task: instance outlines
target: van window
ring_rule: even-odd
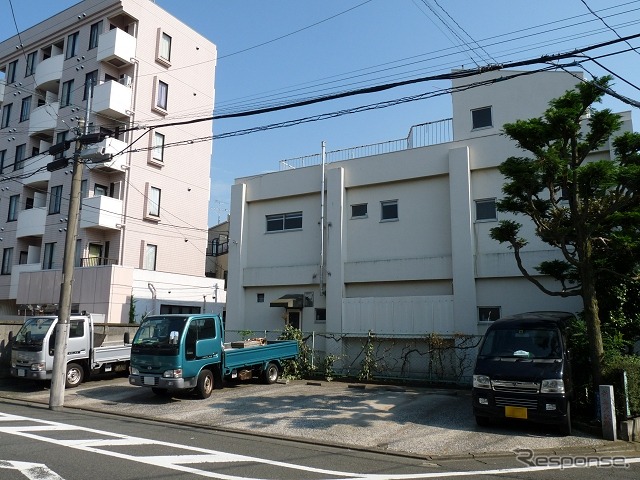
[[[502,357],[518,357],[525,358],[558,359],[562,357],[560,338],[559,332],[554,329],[493,329],[487,332],[479,356]]]

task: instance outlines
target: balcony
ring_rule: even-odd
[[[116,172],[123,172],[123,166],[126,165],[126,155],[120,153],[128,149],[128,144],[114,138],[108,137],[98,143],[87,145],[80,155],[80,158],[84,159],[93,164],[93,169],[104,171],[108,173]],[[108,161],[103,160],[108,159]]]
[[[132,89],[115,81],[109,81],[95,87],[94,91],[92,108],[94,112],[113,118],[121,118],[129,116],[131,105]]]
[[[122,200],[102,195],[100,196],[95,196],[82,199],[82,208],[80,218],[80,228],[83,229],[118,230],[122,221],[123,204]]]
[[[35,272],[43,270],[39,261],[35,263],[30,263],[17,265],[13,265],[11,271],[11,281],[10,285],[9,298],[17,298],[20,274],[24,272]]]
[[[24,175],[31,174],[25,178],[21,179],[22,184],[29,187],[46,191],[47,190],[46,185],[49,181],[51,177],[51,173],[46,168],[47,164],[54,160],[53,156],[49,155],[42,156],[38,156],[25,162]]]
[[[46,207],[35,207],[33,208],[24,210],[19,213],[17,222],[16,233],[16,238],[20,238],[32,236],[41,237],[44,235],[45,231],[47,212]]]
[[[5,85],[4,81],[0,81],[0,106],[3,102],[3,100],[5,89]]]
[[[29,135],[33,137],[34,136],[45,133],[52,137],[56,127],[58,118],[59,102],[53,102],[55,103],[46,104],[36,108],[31,113],[29,123]]]
[[[137,39],[119,28],[114,28],[108,32],[100,35],[98,42],[97,61],[107,62],[116,67],[120,68],[124,66],[133,64],[132,60],[135,56]]]
[[[59,82],[62,77],[64,57],[62,54],[53,56],[42,61],[36,66],[34,77],[34,81],[38,89],[57,93],[59,89]]]

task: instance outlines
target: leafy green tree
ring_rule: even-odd
[[[610,76],[582,83],[551,102],[542,117],[505,124],[504,133],[532,156],[510,157],[501,164],[500,171],[507,181],[503,186],[504,198],[497,203],[499,211],[522,215],[532,220],[539,238],[560,252],[560,259],[541,262],[535,269],[539,274],[548,275],[559,282],[559,289],[552,290],[541,283],[523,264],[521,253],[529,242],[520,236],[521,224],[513,220],[502,221],[489,234],[500,243],[507,243],[514,253],[517,265],[523,276],[548,295],[564,297],[582,296],[593,382],[598,385],[602,376],[603,344],[598,298],[601,290],[608,287],[597,282],[603,278],[616,279],[621,283],[634,281],[638,255],[638,228],[640,217],[640,134],[626,132],[613,140],[616,159],[602,158],[598,151],[621,127],[621,118],[607,109],[594,110],[592,104],[599,102],[609,86]]]

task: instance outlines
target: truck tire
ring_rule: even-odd
[[[270,362],[262,373],[262,379],[264,383],[269,385],[274,384],[277,380],[279,376],[279,371],[278,367],[276,363]]]
[[[65,388],[74,388],[81,384],[84,378],[84,371],[81,365],[74,363],[67,364],[65,383]]]
[[[207,369],[203,369],[200,373],[198,377],[196,390],[199,398],[201,399],[205,399],[210,397],[214,387],[214,380],[213,373]]]

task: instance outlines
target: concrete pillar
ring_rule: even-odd
[[[603,438],[608,440],[617,441],[617,425],[615,407],[613,386],[609,385],[599,385],[601,419]]]

